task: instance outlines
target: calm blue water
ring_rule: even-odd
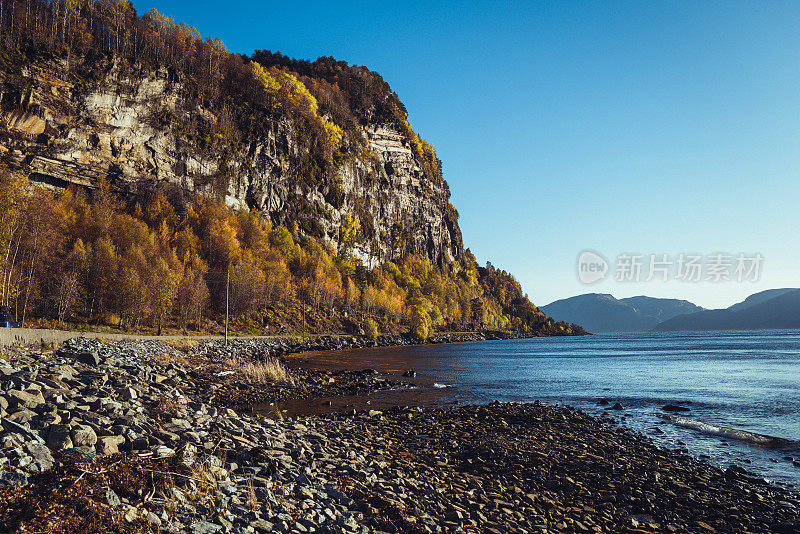
[[[800,446],[795,444],[783,449],[770,450],[676,426],[653,416],[666,404],[683,404],[692,410],[679,416],[717,425],[782,438],[800,443],[800,331],[631,334],[478,342],[458,344],[319,353],[313,356],[313,365],[351,360],[355,366],[387,370],[417,369],[422,391],[436,382],[451,385],[440,401],[479,402],[493,400],[562,403],[615,417],[620,423],[653,439],[658,444],[680,449],[723,466],[737,464],[767,479],[800,487],[800,469],[793,461],[800,463]],[[608,411],[597,403],[601,399],[623,404],[625,412]]]

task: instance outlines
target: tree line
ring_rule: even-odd
[[[480,268],[471,256],[442,270],[431,265],[428,259],[413,255],[369,269],[351,254],[347,236],[353,234],[356,218],[346,217],[341,230],[345,244],[340,250],[285,226],[272,227],[258,212],[232,209],[215,199],[178,190],[156,189],[141,200],[123,200],[106,183],[91,193],[77,187],[59,191],[34,187],[25,179],[4,171],[0,175],[0,305],[11,309],[23,323],[44,319],[60,322],[103,323],[134,329],[142,327],[200,329],[210,320],[219,320],[225,309],[225,293],[229,283],[230,315],[260,321],[278,303],[298,302],[322,314],[335,315],[343,313],[388,332],[400,324],[422,339],[434,330],[478,328],[509,329],[545,334],[567,334],[575,332],[574,326],[553,322],[532,305],[512,276],[489,265]]]

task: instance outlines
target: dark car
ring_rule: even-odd
[[[14,320],[14,316],[6,309],[0,309],[0,328],[20,328],[20,325]]]

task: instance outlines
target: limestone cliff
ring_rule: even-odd
[[[201,148],[187,141],[187,124],[217,119],[202,98],[193,98],[186,80],[172,69],[136,66],[108,57],[75,56],[30,58],[12,68],[6,63],[0,74],[0,159],[38,184],[60,188],[72,183],[92,189],[101,178],[134,196],[157,186],[175,186],[192,191],[223,195],[229,205],[261,210],[276,224],[294,225],[337,246],[345,213],[358,215],[362,229],[353,252],[370,265],[407,253],[422,254],[438,265],[448,264],[464,254],[456,212],[449,203],[447,183],[426,172],[412,149],[411,141],[395,123],[362,121],[357,126],[366,154],[337,162],[335,169],[336,191],[329,180],[308,185],[301,162],[305,148],[298,141],[297,126],[288,115],[260,119],[258,127],[232,150],[224,152]]]

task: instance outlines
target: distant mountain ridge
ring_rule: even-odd
[[[705,309],[686,300],[659,298],[644,296],[635,296],[618,300],[631,306],[639,312],[647,316],[651,316],[656,318],[660,321],[664,321],[673,317],[684,314],[697,312]]]
[[[750,296],[742,302],[723,310],[708,310],[674,317],[655,326],[652,330],[662,332],[724,330],[796,329],[800,329],[800,289],[792,288],[783,288],[763,291]]]
[[[618,299],[609,294],[590,293],[556,301],[541,308],[543,312],[557,320],[561,320],[581,325],[590,333],[641,332],[649,331],[660,332],[727,330],[800,329],[800,288],[782,288],[762,291],[754,294],[726,309],[707,310],[686,300],[668,299],[640,296]]]
[[[795,288],[782,288],[778,289],[772,289],[763,291],[750,295],[743,301],[726,308],[729,310],[737,312],[742,311],[753,306],[770,300],[781,295],[798,290]]]
[[[565,317],[571,317],[571,322],[582,325],[587,332],[598,333],[623,332],[642,332],[649,331],[658,324],[679,315],[701,311],[704,309],[686,300],[656,298],[645,296],[639,296],[622,299],[617,299],[610,294],[590,293],[556,301],[541,308],[547,315],[560,320]]]

